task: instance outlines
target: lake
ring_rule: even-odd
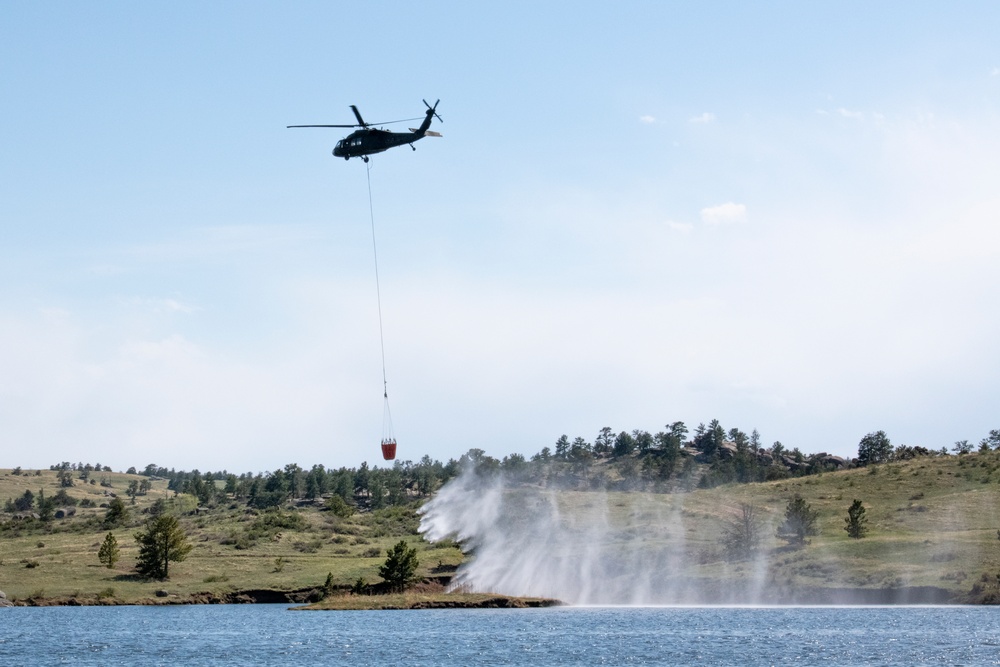
[[[343,664],[358,665],[617,665],[710,664],[717,665],[841,665],[1000,664],[1000,609],[979,607],[656,608],[560,608],[516,610],[335,611],[323,612],[288,611],[288,605],[210,605],[149,607],[61,607],[0,609],[0,665],[17,665],[237,665]]]

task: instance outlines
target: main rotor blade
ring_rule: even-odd
[[[288,128],[348,128],[359,127],[356,125],[292,125],[286,126],[286,130]]]
[[[358,121],[358,124],[361,126],[367,127],[368,124],[364,121],[359,112],[358,108],[354,105],[350,105],[350,109],[351,108]]]
[[[418,117],[414,118],[410,118],[390,121],[382,121],[368,124],[369,126],[374,125],[381,125],[398,123],[403,122],[408,122],[416,120],[422,120],[422,117]]]

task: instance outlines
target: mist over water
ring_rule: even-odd
[[[687,572],[688,566],[705,559],[706,535],[700,535],[698,518],[686,516],[681,495],[564,490],[504,482],[503,476],[487,479],[467,471],[444,486],[423,509],[420,530],[429,541],[456,539],[469,557],[456,573],[451,587],[472,592],[491,592],[517,596],[548,597],[579,605],[653,605],[715,603],[750,603],[760,600],[768,565],[762,561],[740,564],[739,585],[722,588],[717,577]],[[721,563],[713,567],[726,568],[731,565]]]

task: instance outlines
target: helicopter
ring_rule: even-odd
[[[372,124],[364,121],[356,105],[350,106],[358,122],[357,124],[339,125],[291,125],[286,128],[343,128],[356,127],[360,128],[337,142],[332,152],[335,157],[343,157],[346,161],[353,157],[361,157],[364,162],[369,162],[369,155],[385,151],[391,148],[407,144],[415,151],[417,149],[412,144],[425,136],[442,137],[440,133],[429,130],[433,117],[443,123],[443,119],[435,112],[440,99],[432,106],[423,100],[427,110],[423,121],[419,128],[409,128],[411,132],[393,132],[373,127]],[[373,125],[388,124],[418,119],[417,118],[377,123]]]

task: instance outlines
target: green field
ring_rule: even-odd
[[[679,494],[561,492],[558,497],[559,513],[564,517],[599,517],[615,528],[605,533],[606,548],[666,550],[681,537],[683,544],[677,570],[661,575],[717,591],[746,584],[753,579],[767,591],[793,592],[816,589],[890,589],[904,587],[933,587],[947,589],[957,600],[998,599],[1000,590],[1000,452],[995,451],[958,456],[938,456],[757,484],[731,485]],[[720,537],[739,515],[741,502],[755,505],[764,537],[757,558],[742,562],[726,559]],[[775,537],[775,529],[783,520],[788,500],[798,494],[817,512],[819,533],[800,548],[793,548]],[[852,540],[844,529],[847,510],[855,498],[867,508],[868,535]],[[682,525],[684,533],[648,530],[671,522]],[[580,543],[567,549],[587,549]]]
[[[75,517],[53,520],[45,527],[23,524],[0,512],[0,587],[12,600],[73,597],[85,601],[101,598],[127,602],[154,598],[157,591],[182,597],[201,592],[224,593],[249,589],[296,590],[322,586],[330,572],[337,586],[351,586],[361,576],[371,583],[379,582],[377,571],[389,547],[404,538],[419,551],[421,577],[452,571],[463,556],[454,544],[429,545],[416,535],[417,518],[413,508],[392,508],[355,514],[346,519],[313,505],[282,510],[282,517],[294,516],[302,524],[291,529],[267,525],[268,514],[234,503],[197,512],[194,497],[167,492],[165,480],[156,480],[149,494],[137,497],[129,526],[112,530],[121,548],[121,559],[111,571],[99,563],[97,552],[108,530],[101,524],[106,508],[78,508]],[[194,548],[183,562],[171,563],[168,581],[142,581],[133,575],[138,548],[132,535],[142,528],[145,510],[158,498],[165,498],[170,512],[178,516]],[[0,501],[43,489],[47,497],[59,490],[55,471],[25,471],[20,476],[0,468]],[[109,500],[104,491],[122,494],[135,475],[97,473],[111,484],[110,488],[79,483],[66,491],[80,499],[88,497],[98,504]]]
[[[757,484],[733,485],[673,494],[568,491],[556,492],[564,520],[583,515],[599,503],[610,526],[608,548],[668,548],[669,535],[643,535],[643,529],[672,514],[683,518],[685,567],[670,575],[722,588],[747,580],[755,566],[725,559],[719,538],[745,501],[755,504],[768,536],[761,545],[767,572],[755,574],[771,589],[879,589],[922,586],[939,587],[970,601],[997,599],[1000,557],[1000,451],[957,456],[939,456]],[[106,508],[78,508],[74,516],[49,522],[15,520],[11,513],[0,513],[0,588],[14,601],[48,599],[123,602],[163,599],[181,600],[198,593],[222,594],[253,589],[289,591],[321,587],[329,573],[342,592],[361,578],[375,584],[387,549],[402,538],[418,549],[421,577],[447,576],[464,558],[453,542],[432,546],[415,533],[418,521],[414,506],[361,512],[342,519],[318,504],[285,507],[278,516],[288,527],[275,526],[274,516],[231,502],[198,511],[193,497],[167,492],[165,480],[154,480],[149,494],[138,497],[128,525],[114,530],[123,555],[114,570],[100,565],[96,552],[108,531],[102,524]],[[186,560],[172,564],[168,581],[144,581],[133,575],[137,549],[133,534],[142,528],[147,509],[158,499],[164,499],[170,512],[178,516],[194,547]],[[789,499],[798,493],[819,511],[819,533],[803,548],[791,549],[772,536]],[[0,502],[42,489],[48,498],[60,490],[55,471],[0,471]],[[106,486],[78,481],[66,492],[100,506],[141,476],[112,473],[94,473]],[[843,530],[847,509],[854,498],[864,501],[870,520],[868,537],[855,541]],[[515,487],[509,494],[531,493]]]

